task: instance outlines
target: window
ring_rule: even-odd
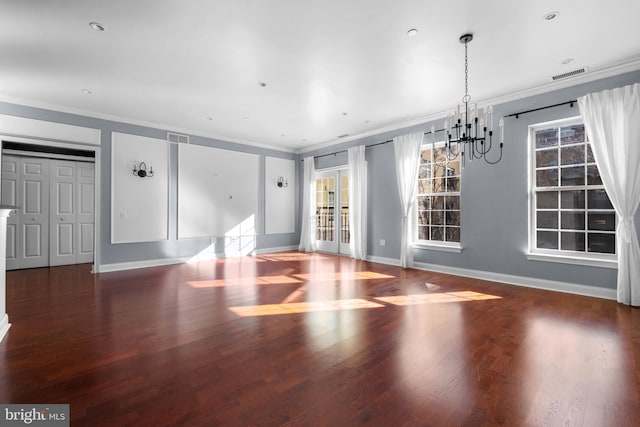
[[[459,246],[460,238],[460,160],[447,161],[444,143],[424,146],[421,152],[417,204],[418,242]]]
[[[589,143],[586,137],[583,123],[580,118],[532,126],[531,140],[532,152],[532,187],[530,204],[531,213],[530,253],[565,255],[569,257],[607,258],[607,254],[615,254],[615,240],[616,214],[603,186]]]

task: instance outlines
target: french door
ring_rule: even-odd
[[[316,173],[316,243],[319,251],[333,253],[348,254],[350,237],[349,226],[349,208],[348,185],[348,177],[346,168],[338,170],[320,171]]]

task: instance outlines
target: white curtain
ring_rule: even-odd
[[[400,197],[402,212],[403,216],[402,220],[401,241],[401,255],[400,259],[402,267],[413,267],[413,253],[412,249],[414,224],[414,209],[417,190],[417,182],[423,133],[415,133],[394,138],[393,144],[394,148],[397,181]]]
[[[365,145],[356,147],[348,148],[348,184],[349,208],[350,254],[352,258],[365,260],[367,253],[367,163],[365,159]]]
[[[303,182],[303,196],[302,213],[301,236],[299,247],[300,251],[312,252],[316,250],[316,241],[315,237],[316,231],[316,189],[315,170],[314,157],[311,156],[304,159]]]
[[[640,84],[633,85],[591,94],[578,98],[579,107],[605,189],[617,214],[616,249],[618,259],[617,300],[622,303],[640,307],[640,250],[634,218],[640,203]]]

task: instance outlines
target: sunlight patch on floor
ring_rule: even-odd
[[[229,310],[237,315],[243,317],[276,315],[313,312],[348,310],[385,307],[383,305],[374,302],[361,299],[348,299],[342,300],[311,302],[288,303],[280,304],[270,304],[251,306],[245,306],[229,307]]]
[[[301,274],[296,274],[292,276],[308,281],[318,282],[319,281],[330,281],[353,280],[368,280],[372,279],[395,278],[395,276],[392,276],[374,272],[366,271],[362,271],[358,272],[335,272],[323,273]]]
[[[317,260],[328,259],[327,257],[323,257],[317,254],[295,253],[284,253],[280,254],[263,254],[256,257],[262,259],[269,261],[300,261]]]
[[[191,281],[185,282],[193,288],[213,288],[233,286],[243,286],[277,284],[299,284],[304,282],[291,276],[281,275],[275,276],[266,276],[222,279]]]
[[[427,294],[403,295],[382,297],[376,297],[375,299],[386,303],[400,306],[409,305],[425,304],[444,303],[455,302],[476,301],[497,299],[501,299],[502,297],[471,291],[460,291],[456,292],[452,292]]]

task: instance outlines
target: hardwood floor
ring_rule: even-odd
[[[92,275],[86,265],[15,271],[7,273],[7,309],[12,326],[0,347],[0,401],[6,403],[70,403],[72,426],[252,425],[347,426],[444,426],[517,425],[637,426],[640,419],[640,311],[609,301],[401,268],[326,255],[295,252]]]

